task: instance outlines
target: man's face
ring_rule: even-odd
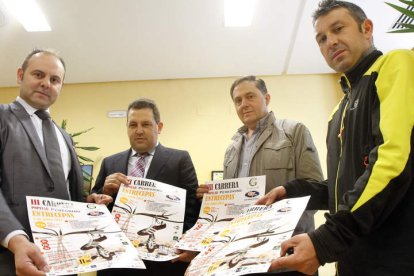
[[[33,107],[39,109],[47,109],[56,101],[62,88],[65,71],[63,66],[59,59],[53,55],[42,53],[37,53],[30,58],[25,71],[23,71],[20,67],[17,72],[17,81],[20,86],[20,97]]]
[[[350,14],[346,8],[337,8],[318,18],[315,24],[316,40],[319,46],[321,52],[329,66],[337,72],[344,73],[348,71],[359,61],[362,56],[372,45],[372,36],[373,26],[371,21],[367,19],[359,27],[358,24]]]
[[[251,129],[255,129],[257,122],[268,114],[267,106],[270,100],[270,95],[268,94],[264,95],[256,86],[253,82],[245,81],[236,86],[233,91],[233,100],[238,116],[245,126]]]
[[[138,153],[147,153],[155,147],[158,140],[158,135],[161,131],[163,126],[162,122],[156,123],[153,114],[152,109],[148,108],[141,109],[132,109],[128,111],[127,131],[129,138],[131,147]]]

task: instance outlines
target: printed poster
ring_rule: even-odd
[[[194,226],[186,232],[176,247],[183,250],[196,251],[201,251],[211,243],[213,239],[222,229],[228,225],[231,220],[240,215],[243,209],[253,204],[261,197],[265,195],[266,176],[249,177],[214,181],[206,184],[209,188],[209,193],[204,194],[198,220]]]
[[[43,197],[26,196],[27,207],[34,243],[38,246],[51,269],[49,275],[61,275],[82,273],[109,268],[132,268],[145,269],[145,265],[139,258],[135,249],[124,233],[120,229],[105,205],[99,205],[91,203],[83,203]]]
[[[167,261],[177,257],[175,245],[181,236],[183,231],[186,197],[186,190],[184,189],[149,179],[137,178],[129,177],[131,184],[127,186],[121,184],[112,212],[114,218],[122,230],[131,241],[138,251],[138,254],[142,259],[156,261]]]
[[[223,229],[214,238],[210,245],[206,248],[195,258],[191,262],[186,272],[186,276],[212,275],[217,276],[228,276],[267,272],[272,261],[280,256],[280,247],[282,242],[290,238],[309,200],[309,196],[306,197],[287,199],[280,201],[268,206],[262,205],[254,205],[245,209],[242,214],[235,218]]]

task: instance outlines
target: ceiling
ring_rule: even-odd
[[[36,47],[57,49],[64,58],[67,64],[66,83],[79,83],[136,80],[219,77],[247,75],[316,74],[333,72],[326,65],[320,54],[315,41],[310,15],[317,6],[318,0],[256,0],[255,13],[252,27],[227,28],[223,27],[223,0],[37,0],[52,28],[51,32],[28,33],[8,12],[0,0],[0,87],[16,86],[16,70],[28,52]],[[398,12],[385,4],[383,0],[360,0],[355,2],[365,9],[369,18],[374,20],[374,42],[378,49],[385,51],[396,48],[414,48],[414,34],[393,34],[387,33],[399,16]],[[403,5],[396,0],[389,0],[388,2]]]

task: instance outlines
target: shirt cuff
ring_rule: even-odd
[[[10,233],[1,241],[1,245],[6,248],[8,248],[9,241],[15,236],[18,235],[24,235],[29,241],[29,236],[22,230],[15,230]]]

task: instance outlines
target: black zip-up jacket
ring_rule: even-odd
[[[391,275],[395,276],[414,275],[414,160],[413,156],[414,136],[414,51],[406,50],[396,50],[385,55],[375,50],[368,55],[354,68],[343,76],[340,82],[345,95],[330,117],[327,138],[327,158],[328,180],[322,183],[311,183],[305,180],[295,180],[285,185],[289,197],[312,195],[308,208],[320,209],[329,208],[331,214],[326,214],[326,223],[309,234],[321,264],[328,262],[338,261],[337,271],[339,276],[348,275]]]

